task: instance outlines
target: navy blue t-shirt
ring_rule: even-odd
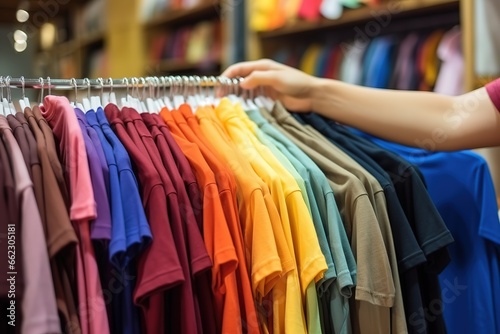
[[[333,121],[327,120],[316,114],[306,114],[298,116],[314,127],[353,158],[357,157],[357,161],[363,162],[362,167],[377,165],[389,173],[403,210],[420,247],[423,251],[427,259],[426,263],[418,267],[418,273],[412,270],[401,273],[401,279],[407,322],[410,332],[421,333],[446,333],[442,312],[429,318],[424,311],[432,303],[441,298],[437,276],[449,262],[449,254],[446,246],[454,241],[451,235],[429,196],[424,183],[417,168],[392,153],[377,146],[362,138],[356,136]],[[400,236],[394,235],[395,240]],[[395,223],[391,219],[391,226]]]
[[[362,135],[373,142],[396,153],[419,166],[427,181],[429,193],[456,241],[449,247],[451,262],[439,276],[441,288],[444,316],[447,328],[450,333],[500,333],[500,261],[500,224],[495,191],[487,163],[481,156],[469,151],[447,152],[432,152],[418,148],[413,148],[389,142],[364,134]]]

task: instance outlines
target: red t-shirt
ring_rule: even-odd
[[[154,119],[152,114],[143,113],[141,116],[148,128],[150,132],[158,150],[159,156],[170,176],[177,193],[179,206],[184,230],[184,238],[186,238],[186,246],[188,249],[188,255],[191,273],[193,277],[193,290],[197,291],[193,295],[195,302],[195,309],[196,321],[199,332],[204,332],[201,317],[199,306],[199,298],[197,289],[195,289],[195,281],[200,278],[199,274],[211,268],[212,264],[208,254],[195,218],[194,212],[185,188],[183,180],[177,168],[176,162],[168,145],[164,136],[159,129]],[[193,319],[188,318],[183,312],[182,316],[193,323]],[[209,284],[204,286],[208,288]]]
[[[159,175],[150,159],[146,155],[145,150],[141,150],[131,138],[127,132],[125,124],[120,118],[120,111],[116,105],[111,104],[105,107],[105,113],[112,127],[131,157],[137,169],[138,176],[141,186],[143,203],[153,236],[153,240],[150,246],[139,256],[137,281],[134,293],[134,303],[142,307],[144,318],[144,326],[143,331],[147,333],[165,333],[165,326],[164,319],[166,310],[165,303],[165,292],[175,286],[184,282],[184,277],[175,245],[168,217],[166,196],[164,187]]]
[[[169,218],[176,247],[183,270],[185,281],[179,288],[179,292],[167,294],[167,307],[172,306],[166,313],[167,331],[187,333],[197,332],[197,328],[195,304],[191,277],[196,273],[191,270],[191,265],[195,262],[195,270],[199,272],[196,261],[202,260],[204,269],[210,268],[211,263],[198,230],[198,238],[190,243],[187,238],[187,230],[189,225],[197,230],[196,224],[189,199],[178,195],[177,187],[184,190],[183,183],[174,164],[168,173],[161,158],[166,154],[161,155],[151,134],[137,111],[130,108],[123,108],[121,115],[126,124],[129,131],[135,132],[133,135],[129,132],[132,138],[140,139],[160,176],[166,190]],[[174,186],[174,179],[177,186]]]
[[[147,126],[155,137],[155,128],[158,129],[163,137],[157,135],[158,141],[165,140],[166,143],[184,183],[187,195],[191,204],[199,232],[203,235],[203,197],[193,171],[188,160],[173,137],[168,127],[158,114],[145,114],[141,115]],[[194,283],[196,287],[196,291],[195,300],[198,305],[197,322],[203,333],[209,334],[213,334],[217,333],[216,327],[213,297],[211,287],[211,271],[199,272],[194,279]],[[200,314],[203,309],[203,316]],[[201,245],[206,250],[204,244]],[[196,272],[195,268],[191,269]],[[167,166],[167,169],[171,168]]]

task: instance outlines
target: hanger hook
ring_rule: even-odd
[[[113,93],[113,80],[110,76],[110,78],[108,78],[108,83],[110,87],[110,94]]]
[[[73,79],[70,79],[70,81],[74,88],[75,98],[75,105],[77,101],[77,94],[78,96],[77,89],[77,83],[75,78],[71,78]]]
[[[164,76],[161,76],[160,78],[161,84],[162,82],[163,91],[163,95],[166,96],[166,80]]]
[[[40,103],[41,104],[43,103],[44,93],[44,81],[43,77],[39,77],[39,82],[41,86]]]
[[[157,94],[156,85],[156,79],[155,77],[151,77],[149,78],[150,82],[150,98],[156,98],[156,92]]]
[[[161,98],[161,91],[160,87],[161,85],[159,77],[155,76],[154,78],[154,82],[156,89],[155,93],[156,93],[155,99],[159,99]]]
[[[195,90],[198,89],[198,92],[196,94],[200,96],[200,98],[203,98],[203,88],[202,86],[201,77],[195,74],[194,79],[196,81],[195,86]]]
[[[133,97],[135,97],[136,93],[137,90],[138,92],[138,79],[136,77],[132,77],[131,80],[131,88],[132,86],[131,95]]]
[[[46,80],[47,81],[48,95],[51,95],[51,78],[48,76]]]
[[[11,88],[10,86],[11,76],[7,76],[5,79],[5,82],[7,90],[7,99],[9,103],[12,101],[11,96]]]
[[[0,99],[2,99],[3,101],[4,93],[4,80],[3,76],[0,76],[0,89],[1,87],[0,94]]]
[[[22,99],[25,99],[25,81],[24,76],[22,76],[20,77],[22,92]]]
[[[129,97],[129,82],[128,77],[127,79],[126,77],[122,79],[122,84],[124,83],[126,86],[126,92],[127,96],[126,97],[128,101]]]
[[[84,78],[84,84],[86,84],[87,90],[87,97],[90,101],[90,96],[91,92],[90,94],[91,87],[90,80],[88,78]]]
[[[142,86],[142,93],[141,100],[145,99],[146,93],[146,79],[144,77],[140,77],[139,81]]]
[[[103,98],[104,92],[104,81],[102,77],[98,77],[100,78],[97,78],[97,82],[99,83],[101,90],[101,99]]]

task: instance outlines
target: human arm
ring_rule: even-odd
[[[406,145],[421,147],[432,150],[456,150],[500,145],[500,115],[487,92],[485,87],[456,97],[447,96],[429,92],[403,91],[370,88],[344,83],[336,80],[316,78],[293,68],[268,60],[261,60],[237,64],[229,67],[222,75],[230,77],[242,76],[246,79],[240,84],[245,89],[252,89],[261,86],[266,87],[273,97],[282,101],[287,109],[300,112],[311,111],[379,137]]]

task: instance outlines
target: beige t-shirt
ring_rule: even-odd
[[[303,128],[325,143],[325,147],[332,150],[337,158],[333,162],[348,170],[358,177],[368,191],[368,193],[373,192],[372,204],[376,214],[390,261],[395,289],[395,298],[393,307],[389,309],[384,307],[379,307],[369,304],[365,306],[357,304],[356,309],[358,309],[359,327],[353,326],[354,332],[366,333],[374,331],[374,320],[378,325],[378,333],[390,333],[392,328],[392,333],[407,333],[407,327],[398,268],[396,255],[385,195],[381,186],[373,176],[343,151],[332,143],[312,126],[307,125]]]
[[[387,233],[382,233],[381,226],[385,226],[384,230],[390,229],[385,200],[381,187],[372,176],[337,147],[321,136],[299,124],[278,102],[271,114],[275,119],[275,126],[281,131],[314,160],[325,173],[333,189],[358,266],[358,275],[356,291],[356,303],[351,306],[351,317],[353,324],[353,331],[371,332],[376,328],[376,332],[385,333],[390,332],[390,308],[395,306],[396,285],[400,288],[397,295],[401,296],[401,290],[398,282],[394,283],[394,275],[386,246]],[[397,305],[398,310],[402,310],[402,301],[399,296]]]

